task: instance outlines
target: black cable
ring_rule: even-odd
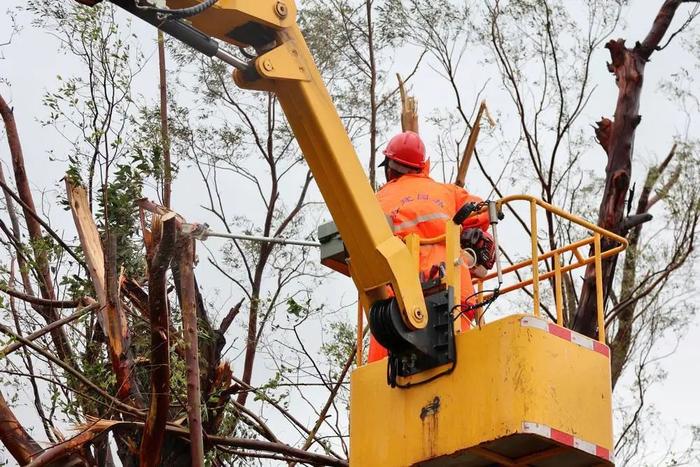
[[[398,387],[400,389],[406,389],[426,384],[435,380],[441,377],[452,373],[456,367],[457,363],[457,353],[455,350],[455,354],[454,361],[450,368],[431,377],[421,381],[415,383],[401,384],[398,383],[394,377],[394,387]]]
[[[205,0],[199,4],[191,7],[179,9],[165,9],[154,7],[140,5],[138,0],[134,0],[135,5],[139,9],[154,12],[163,15],[169,19],[179,19],[191,17],[200,13],[214,5],[219,0]]]
[[[243,56],[251,60],[257,58],[257,55],[251,53],[247,51],[245,47],[239,47],[239,50]]]
[[[496,289],[491,290],[492,296],[485,300],[481,302],[470,305],[466,305],[462,303],[456,305],[451,309],[451,313],[453,313],[455,309],[461,309],[461,312],[456,316],[454,318],[455,321],[465,313],[483,307],[485,304],[487,308],[482,315],[483,317],[491,304],[498,298],[500,293],[499,288],[494,288]],[[465,302],[484,293],[485,292],[490,292],[488,291],[476,292],[466,298],[464,301]]]

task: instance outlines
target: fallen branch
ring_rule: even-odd
[[[301,450],[285,444],[245,438],[229,438],[217,436],[207,436],[207,442],[213,445],[231,447],[280,454],[301,460],[305,463],[318,466],[347,467],[349,463],[345,460],[339,459],[324,455]],[[87,442],[111,430],[122,428],[133,428],[144,429],[144,423],[135,421],[122,421],[102,419],[98,420],[90,420],[84,427],[79,427],[81,433],[74,438],[81,437],[82,442]],[[170,424],[164,426],[164,431],[174,435],[189,439],[189,431],[184,428]],[[37,467],[46,465],[50,462],[60,459],[54,452],[49,459],[43,457],[46,453],[35,458],[30,467]],[[84,435],[88,432],[92,435]]]

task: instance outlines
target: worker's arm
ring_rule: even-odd
[[[464,188],[453,186],[455,198],[455,212],[465,205],[471,203],[477,204],[483,202],[483,199],[467,192]],[[490,224],[488,213],[485,211],[479,214],[469,216],[462,224],[463,229],[476,228],[486,231]]]
[[[496,255],[495,249],[496,247],[492,236],[487,231],[490,224],[490,220],[487,212],[483,212],[467,217],[462,224],[462,232],[460,240],[461,247],[473,251],[476,263],[472,269],[472,274],[481,277],[485,276],[487,271],[493,267]],[[481,198],[470,194],[461,187],[455,187],[455,194],[456,208],[458,209],[465,205],[470,203],[477,204],[483,201]]]

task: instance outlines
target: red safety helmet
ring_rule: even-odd
[[[383,153],[386,157],[385,161],[379,166],[384,166],[390,160],[406,166],[419,169],[423,169],[426,163],[425,152],[425,146],[418,134],[411,131],[405,131],[395,136],[390,140]]]

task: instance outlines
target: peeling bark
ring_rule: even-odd
[[[26,431],[16,418],[14,414],[9,407],[1,392],[0,394],[0,439],[10,453],[20,465],[26,465],[30,463],[34,454],[41,451],[41,447]]]
[[[36,211],[25,167],[22,147],[14,116],[14,112],[0,94],[0,115],[4,121],[19,198],[21,199],[26,225],[35,255],[37,272],[39,276],[39,287],[42,298],[52,301],[56,300],[55,292],[46,253],[41,246],[43,235],[41,226],[34,216]],[[61,328],[52,330],[51,336],[59,357],[75,366],[75,359],[67,337]],[[55,309],[50,306],[38,306],[34,308],[41,314],[48,324],[60,318]]]
[[[661,7],[647,36],[642,43],[637,42],[633,48],[628,48],[623,39],[611,40],[604,46],[609,50],[611,58],[608,68],[615,76],[618,89],[617,102],[613,121],[603,118],[596,129],[596,135],[607,155],[606,182],[599,210],[598,225],[625,237],[629,233],[623,229],[625,199],[629,188],[631,176],[631,167],[636,129],[640,122],[639,108],[645,68],[651,55],[665,34],[678,7],[684,0],[666,0]],[[586,269],[578,307],[573,322],[573,329],[578,332],[593,337],[597,330],[597,317],[595,275],[595,267],[592,262]],[[617,262],[617,256],[603,261],[603,294],[606,301],[611,288]],[[603,251],[612,248],[615,243],[604,240],[602,244]]]
[[[152,229],[147,234],[144,228],[144,236],[146,243],[149,285],[149,304],[151,331],[151,392],[150,406],[144,429],[140,450],[140,465],[144,467],[160,465],[161,453],[163,445],[170,401],[169,323],[169,307],[167,295],[166,273],[173,256],[176,237],[176,221],[174,212],[160,217],[154,215]]]
[[[187,392],[187,414],[190,436],[191,465],[197,467],[203,466],[204,459],[203,436],[201,413],[201,401],[198,340],[197,321],[197,310],[194,275],[193,271],[194,257],[194,239],[186,235],[178,241],[177,255],[180,277],[180,303],[182,315],[185,344],[185,353]]]

